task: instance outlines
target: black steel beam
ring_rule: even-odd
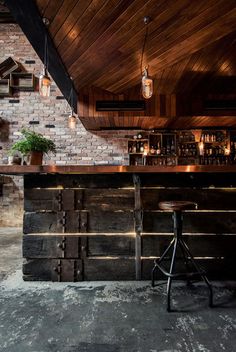
[[[11,13],[31,44],[35,51],[42,61],[44,60],[44,51],[45,31],[46,29],[41,16],[34,0],[5,0],[5,3],[9,9]],[[55,47],[53,41],[48,32],[48,70],[53,79],[69,103],[71,99],[71,80],[69,75],[62,61],[60,56]],[[73,86],[73,103],[74,111],[77,112],[77,92]]]

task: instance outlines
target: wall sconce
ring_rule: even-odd
[[[144,55],[146,42],[148,34],[148,25],[150,21],[151,20],[149,16],[145,16],[144,19],[144,23],[146,27],[146,31],[145,35],[144,40],[141,57],[141,71],[142,79],[141,84],[142,96],[146,99],[150,99],[153,94],[153,80],[148,75],[148,66],[145,66],[145,68],[143,71],[143,57]]]
[[[51,80],[48,74],[48,36],[46,28],[45,27],[45,32],[44,51],[44,60],[43,64],[44,64],[43,72],[40,74],[39,79],[39,94],[44,97],[48,97],[50,96],[50,92]],[[49,25],[49,21],[47,18],[43,18],[43,22],[45,26],[48,26]]]
[[[73,105],[73,83],[71,80],[71,88],[69,97],[68,101],[70,105],[71,110],[70,114],[68,118],[68,127],[71,129],[75,129],[77,122],[77,117],[75,115]]]

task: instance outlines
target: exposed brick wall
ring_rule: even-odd
[[[8,136],[0,139],[0,163],[4,156],[6,156],[12,143],[19,139],[19,132],[22,127],[29,127],[51,139],[56,143],[57,151],[57,155],[44,158],[44,163],[55,163],[59,165],[70,164],[128,164],[127,143],[127,135],[134,133],[128,131],[117,131],[101,132],[91,133],[85,130],[83,126],[79,121],[75,130],[69,130],[67,123],[67,117],[70,110],[66,100],[57,98],[63,96],[55,84],[53,84],[50,98],[42,98],[37,91],[31,92],[14,92],[12,97],[5,97],[0,99],[0,118],[4,121]],[[37,78],[42,70],[42,63],[26,38],[18,26],[14,24],[0,24],[0,63],[10,56],[22,65],[25,71],[33,73]],[[0,225],[19,226],[22,222],[22,204],[23,194],[22,187],[23,183],[20,177],[9,177],[4,179],[3,193],[0,197]],[[32,124],[32,121],[38,122],[38,124]],[[30,62],[35,61],[35,63],[27,63]]]

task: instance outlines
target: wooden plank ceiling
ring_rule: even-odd
[[[141,71],[140,67],[141,59],[141,51],[146,29],[142,19],[148,14],[151,18],[144,56],[144,65],[149,65],[149,72],[155,82],[155,95],[181,95],[187,97],[212,93],[217,94],[227,94],[236,97],[236,0],[200,0],[196,1],[182,0],[71,0],[36,0],[37,6],[42,17],[47,17],[50,21],[49,32],[55,46],[69,74],[73,79],[78,94],[94,87],[101,89],[103,99],[106,94],[112,93],[109,99],[122,99],[127,92],[140,84]],[[100,128],[137,127],[154,128],[163,127],[176,128],[182,116],[162,119],[159,115],[148,118],[147,114],[136,119],[134,114],[126,119],[118,118],[109,119],[108,114],[90,116],[90,108],[86,109],[80,110],[80,117],[86,128]],[[198,127],[204,125],[219,125],[235,126],[235,117],[213,118],[184,116],[182,123],[186,127]],[[140,98],[139,92],[135,99]],[[86,110],[88,115],[82,113]]]

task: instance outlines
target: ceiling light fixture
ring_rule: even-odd
[[[148,66],[145,66],[144,71],[143,68],[143,58],[145,50],[145,47],[148,35],[148,24],[149,24],[151,19],[149,16],[145,16],[143,20],[146,27],[146,29],[143,46],[142,48],[141,61],[141,67],[142,85],[141,83],[142,94],[145,99],[150,99],[153,94],[153,80],[148,75]]]
[[[70,94],[68,100],[68,102],[70,106],[71,110],[70,114],[68,118],[68,127],[71,129],[75,129],[77,121],[77,118],[74,112],[73,103],[73,82],[71,77],[71,87]]]
[[[48,52],[48,35],[46,27],[49,25],[49,20],[46,18],[44,18],[42,19],[45,26],[44,28],[45,30],[44,50],[44,60],[43,65],[44,63],[43,72],[40,74],[39,79],[39,94],[44,97],[48,97],[50,96],[50,92],[51,80],[48,74],[48,65],[49,61]]]

